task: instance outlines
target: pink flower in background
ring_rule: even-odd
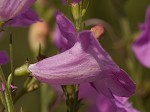
[[[6,23],[6,26],[25,26],[33,23],[34,22],[38,20],[38,17],[36,13],[30,9],[33,4],[36,0],[1,0],[0,3],[0,20],[1,22],[5,22],[8,21],[8,23]]]
[[[146,67],[150,68],[150,6],[148,6],[146,14],[146,18],[144,23],[140,26],[141,32],[137,39],[134,41],[132,48],[135,54],[135,55],[137,58],[141,63],[142,64]]]
[[[39,19],[38,15],[32,10],[30,9],[28,10],[24,13],[22,13],[22,14],[7,22],[8,23],[4,26],[8,27],[6,26],[19,27],[17,26],[21,27],[25,27],[31,25],[33,23],[37,22]]]

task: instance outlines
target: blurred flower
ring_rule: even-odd
[[[13,85],[10,85],[10,87],[12,91],[12,92],[17,89],[17,87]],[[1,91],[5,91],[5,88],[3,82],[2,84],[0,80],[0,84],[2,85],[1,88],[2,86]]]
[[[8,26],[19,27],[17,26],[24,27],[31,25],[33,23],[34,23],[39,20],[39,19],[38,15],[32,10],[30,9],[28,10],[24,13],[23,13],[20,15],[11,20],[8,21],[5,26],[7,27]]]
[[[71,0],[71,3],[78,3],[82,0]],[[68,0],[63,0],[61,1],[65,4],[67,4]]]
[[[92,31],[94,36],[97,38],[98,38],[103,35],[101,34],[104,34],[104,26],[99,24],[100,25],[97,25],[91,28],[91,32]]]
[[[111,97],[109,98],[114,98],[113,95],[114,94],[118,96],[132,96],[135,90],[135,85],[131,79],[129,78],[128,74],[118,67],[113,61],[109,55],[102,47],[94,36],[91,31],[85,31],[78,33],[77,33],[73,24],[61,13],[57,13],[56,18],[57,24],[62,38],[66,40],[66,41],[70,47],[71,48],[61,53],[52,57],[50,57],[39,62],[35,64],[33,64],[29,66],[29,70],[31,71],[33,76],[34,76],[39,80],[46,83],[53,84],[66,85],[75,84],[79,84],[88,82],[92,82],[91,84],[98,92],[102,93],[106,96]]]
[[[32,5],[36,0],[10,0],[12,1],[8,0],[1,0],[0,3],[0,21],[3,22],[7,22],[5,23],[7,27],[8,26],[25,26],[30,24],[38,20],[38,17],[35,12],[30,9]]]
[[[141,33],[137,39],[137,40],[134,41],[132,48],[137,58],[141,63],[142,64],[146,67],[150,68],[150,49],[149,51],[150,47],[150,6],[148,6],[146,14],[145,24],[144,22],[140,27],[141,31]]]
[[[38,0],[38,2],[40,5],[44,7],[48,5],[48,0]]]
[[[9,58],[6,52],[4,51],[0,51],[0,65],[3,65],[8,63],[9,62]]]
[[[49,28],[48,24],[44,21],[40,22],[37,22],[33,24],[30,28],[29,34],[29,38],[30,48],[35,52],[37,52],[39,49],[39,45],[41,45],[42,50],[44,50],[47,38],[49,34]]]

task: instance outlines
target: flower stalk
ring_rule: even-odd
[[[5,97],[4,93],[2,91],[2,84],[0,84],[0,97],[1,101],[4,106],[3,111],[5,108],[7,112],[8,110]]]
[[[67,112],[78,112],[79,108],[80,102],[78,99],[79,89],[79,84],[75,84],[77,85],[63,85],[62,88],[64,93],[66,97]],[[76,3],[72,4],[72,13],[75,23],[77,31],[80,31],[81,30],[81,26],[83,14],[82,15],[83,9],[83,1],[79,2],[81,3]]]
[[[80,103],[78,99],[78,93],[79,85],[62,85],[62,88],[64,93],[66,97],[67,112],[78,112]]]
[[[9,87],[6,80],[1,67],[0,65],[0,80],[1,78],[3,85],[4,83],[5,91],[5,95],[7,107],[8,112],[15,112],[15,111],[12,98],[11,95],[11,91],[10,93]]]

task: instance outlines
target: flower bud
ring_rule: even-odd
[[[104,34],[104,27],[101,25],[97,25],[93,27],[92,26],[91,30],[93,34],[96,38],[98,38]]]
[[[49,34],[49,28],[47,23],[43,21],[41,22],[37,22],[30,27],[29,35],[29,39],[30,47],[34,53],[37,53],[39,49],[39,45],[41,45],[41,50],[43,51],[45,48],[46,40]]]
[[[72,5],[72,12],[74,20],[77,20],[75,21],[79,20],[80,16],[80,9],[79,11],[80,7],[79,9],[79,4],[75,3],[70,4]]]
[[[0,21],[0,29],[4,27],[2,26],[4,26],[6,22],[2,21]]]

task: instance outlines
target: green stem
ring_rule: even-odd
[[[14,74],[14,68],[13,64],[14,66],[13,54],[13,50],[12,37],[12,33],[10,36],[9,51],[10,49],[10,63],[11,69],[11,73],[8,78],[8,86],[10,87],[11,84],[13,80]]]
[[[49,99],[47,98],[48,96],[48,92],[49,86],[43,83],[43,84],[40,85],[40,89],[41,101],[41,111],[44,112],[48,112],[49,106]]]
[[[137,90],[138,88],[138,86],[141,85],[142,79],[142,75],[141,77],[142,71],[141,66],[138,64],[137,64],[133,53],[131,49],[132,42],[131,33],[132,35],[130,25],[128,20],[126,19],[128,18],[123,17],[125,18],[121,17],[120,21],[120,25],[122,29],[123,42],[124,40],[126,47],[126,57],[127,55],[126,60],[126,62],[128,69],[129,72],[135,81],[136,81],[137,85]],[[140,97],[136,97],[136,101],[139,102],[140,102],[140,109],[144,112],[145,112],[144,106],[142,100],[142,98]]]
[[[79,109],[79,102],[78,98],[79,90],[79,85],[75,85],[74,98],[74,112],[77,112]]]
[[[79,9],[80,7],[79,11],[80,15],[79,22],[79,32],[81,29],[82,19],[82,15],[83,5],[83,1],[81,1],[80,5]]]
[[[15,111],[12,98],[11,96],[11,92],[10,91],[7,83],[4,75],[2,69],[0,65],[0,80],[1,78],[3,85],[4,83],[5,91],[5,96],[8,110],[8,112],[15,112]]]
[[[62,88],[64,93],[66,97],[67,112],[78,112],[79,108],[79,105],[80,103],[78,99],[78,95],[79,85],[63,85]]]
[[[14,67],[13,64],[14,66],[13,53],[13,46],[12,42],[13,44],[12,40],[13,42],[12,38],[12,34],[11,33],[10,40],[10,45],[9,43],[10,51],[10,56],[11,68],[11,72],[13,77],[14,75]]]
[[[5,108],[7,112],[8,112],[7,108],[8,110],[7,105],[6,101],[5,96],[2,90],[2,84],[0,84],[0,95],[1,101]]]
[[[23,86],[23,87],[19,93],[15,98],[14,100],[14,104],[23,96],[27,93],[27,90],[26,90],[28,83],[32,80],[30,79],[32,78],[28,77],[25,82]]]

